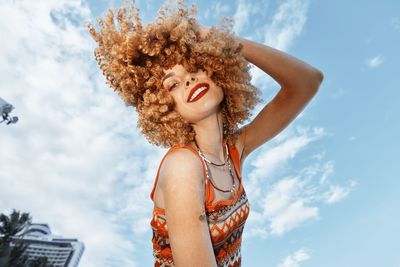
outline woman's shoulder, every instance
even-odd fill
[[[180,165],[183,162],[185,162],[191,166],[192,165],[199,165],[199,163],[201,167],[201,162],[200,157],[197,152],[193,147],[181,145],[173,145],[167,152],[164,159],[163,166],[168,165],[172,165],[172,167],[176,167],[176,165]]]
[[[162,167],[163,168],[184,168],[201,167],[201,162],[199,158],[195,153],[195,151],[191,148],[187,146],[173,146],[167,153],[164,160]]]
[[[201,160],[196,155],[196,154],[186,147],[180,147],[173,147],[167,152],[162,161],[159,172],[157,184],[154,196],[155,205],[160,209],[165,210],[167,202],[177,202],[189,204],[192,198],[199,199],[198,205],[204,203],[204,174]]]
[[[203,170],[202,161],[196,153],[193,148],[186,146],[181,146],[177,145],[172,147],[166,154],[160,169],[159,177],[159,181],[160,187],[164,189],[166,186],[179,184],[186,185],[193,185],[197,184],[202,183]]]

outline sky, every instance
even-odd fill
[[[400,72],[397,64],[400,60],[400,2],[395,0],[377,1],[345,1],[289,0],[225,1],[195,1],[199,9],[198,20],[205,25],[216,25],[224,15],[235,18],[234,31],[236,35],[277,48],[310,64],[323,72],[324,80],[317,94],[296,119],[278,135],[252,153],[243,165],[243,184],[249,199],[251,211],[244,230],[242,244],[242,266],[295,267],[400,267],[400,202],[399,125]],[[54,234],[79,239],[86,244],[80,267],[153,266],[150,222],[153,205],[149,197],[158,165],[166,150],[148,144],[137,128],[137,116],[133,108],[125,106],[120,98],[106,85],[94,59],[93,50],[96,45],[87,32],[85,24],[104,14],[108,7],[121,5],[120,1],[102,0],[12,0],[0,2],[0,96],[15,107],[11,115],[20,117],[18,123],[13,125],[0,124],[0,212],[9,214],[13,208],[31,214],[34,223],[49,223]],[[279,84],[255,67],[251,71],[253,84],[261,90],[263,102],[255,108],[252,119],[279,91]],[[145,24],[153,20],[162,1],[150,0],[136,0]]]

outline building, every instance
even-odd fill
[[[25,229],[22,235],[23,242],[29,244],[24,253],[30,259],[46,256],[48,258],[48,262],[55,267],[77,267],[78,265],[84,250],[84,244],[76,239],[65,238],[58,236],[52,234],[48,225],[46,224],[30,224]]]

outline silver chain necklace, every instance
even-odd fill
[[[227,162],[230,175],[232,179],[232,186],[230,190],[224,190],[219,188],[215,185],[214,184],[210,178],[211,174],[211,173],[207,165],[206,163],[206,175],[208,179],[211,183],[214,188],[222,192],[227,193],[229,192],[234,193],[236,190],[236,185],[235,183],[231,165],[228,149],[227,145],[225,143],[226,151],[226,159],[224,164],[216,164],[207,159],[201,151],[195,140],[195,143],[200,156],[206,162],[212,164],[216,166],[224,166]]]

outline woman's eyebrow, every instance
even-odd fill
[[[161,83],[162,85],[164,81],[170,77],[175,75],[175,73],[173,72],[171,72],[169,73],[162,78]]]

